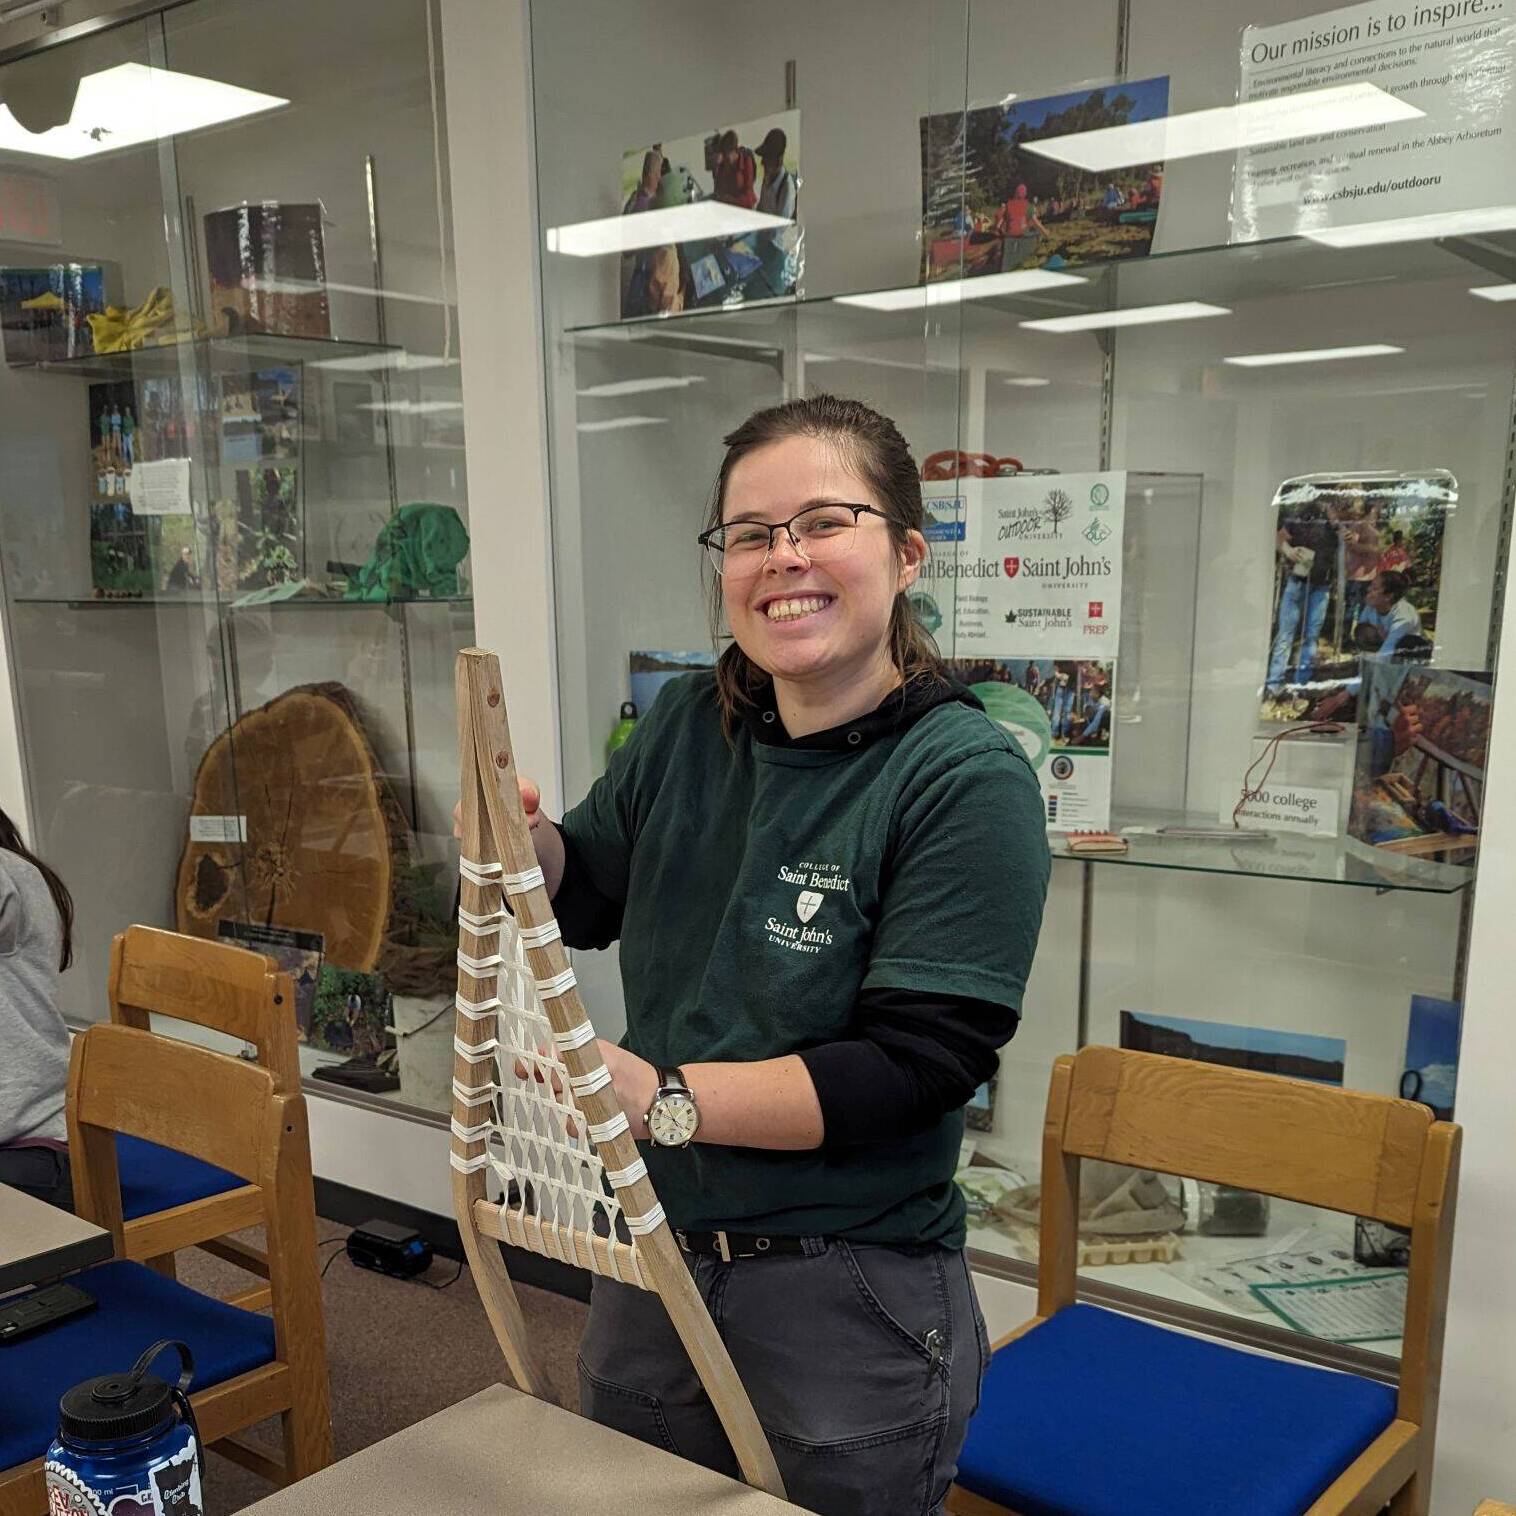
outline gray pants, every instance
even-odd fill
[[[970,1418],[976,1408],[990,1347],[963,1253],[934,1245],[899,1248],[806,1238],[805,1254],[723,1262],[713,1257],[688,1258],[693,1276],[766,1432],[792,1502],[826,1516],[929,1516],[941,1510]],[[735,1478],[740,1476],[730,1446],[657,1295],[596,1277],[578,1364],[582,1412],[594,1420]]]

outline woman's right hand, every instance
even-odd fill
[[[518,775],[518,787],[529,830],[536,831],[543,819],[540,808],[541,800],[540,787],[532,780]],[[462,825],[462,799],[455,804],[452,817],[452,830],[454,838],[461,842],[463,838]]]

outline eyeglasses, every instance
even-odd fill
[[[697,540],[706,549],[719,576],[738,578],[758,572],[772,555],[778,532],[785,532],[794,548],[808,562],[826,561],[840,557],[852,549],[860,516],[867,514],[887,519],[885,512],[865,504],[829,503],[808,508],[785,522],[771,524],[755,521],[739,521],[715,527],[700,534]]]

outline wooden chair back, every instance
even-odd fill
[[[226,1452],[266,1476],[282,1480],[324,1465],[331,1457],[330,1421],[306,1104],[300,1092],[279,1091],[271,1070],[131,1027],[100,1023],[73,1039],[67,1099],[67,1116],[77,1212],[113,1233],[118,1256],[126,1256],[114,1135],[121,1132],[183,1152],[230,1171],[256,1185],[266,1237],[270,1299],[276,1339],[277,1372],[255,1376],[256,1388],[228,1395],[212,1388],[213,1412],[206,1438],[292,1408],[285,1427],[286,1460],[283,1466],[229,1444]]]
[[[465,649],[456,662],[463,856],[451,1157],[456,1214],[474,1279],[511,1371],[522,1389],[545,1398],[545,1382],[528,1346],[522,1315],[497,1243],[501,1241],[659,1293],[727,1434],[746,1482],[782,1498],[783,1482],[764,1434],[667,1225],[613,1089],[565,954],[522,809],[498,659],[480,649]],[[502,1201],[491,1201],[486,1184],[492,1173],[504,1187]]]
[[[268,958],[244,948],[143,925],[132,925],[112,939],[108,986],[110,1018],[115,1023],[150,1031],[150,1014],[190,1022],[255,1045],[258,1061],[271,1072],[279,1092],[299,1092],[300,1078],[293,988],[288,974],[275,968]]]
[[[1080,1161],[1086,1157],[1223,1184],[1410,1228],[1411,1253],[1399,1392],[1399,1418],[1425,1429],[1435,1422],[1461,1130],[1414,1102],[1195,1061],[1092,1045],[1055,1061],[1044,1127],[1038,1318],[1045,1319],[1075,1299]]]

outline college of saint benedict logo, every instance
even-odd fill
[[[1021,563],[1020,556],[1006,556],[1003,561],[1004,570],[1007,578],[1014,579],[1019,574]]]
[[[795,908],[797,917],[803,924],[809,922],[823,903],[824,898],[818,891],[804,890],[798,896]]]

